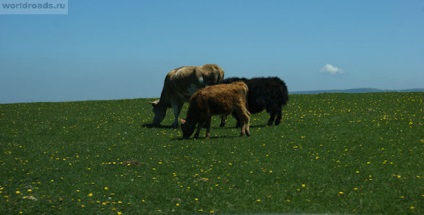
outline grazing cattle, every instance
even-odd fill
[[[223,80],[224,76],[224,72],[217,64],[206,64],[202,66],[184,66],[170,71],[166,76],[162,92],[159,100],[152,102],[154,114],[153,125],[158,127],[165,117],[167,109],[172,107],[175,118],[172,126],[177,129],[178,125],[178,117],[181,111],[184,102],[188,102],[193,93],[199,89],[209,85],[211,85]]]
[[[241,121],[241,136],[245,135],[250,136],[249,126],[250,114],[246,108],[246,95],[248,91],[248,88],[246,84],[242,82],[236,82],[229,84],[220,84],[206,87],[194,93],[190,100],[186,120],[181,119],[181,127],[183,134],[183,138],[188,139],[193,133],[197,124],[197,130],[194,136],[197,139],[203,126],[206,127],[206,138],[210,138],[211,115],[223,114],[227,115],[234,112]]]
[[[221,83],[231,83],[235,81],[242,81],[246,83],[249,89],[247,96],[247,107],[248,111],[252,114],[259,113],[265,109],[270,115],[267,125],[272,125],[275,119],[275,125],[279,125],[281,121],[282,117],[282,106],[287,105],[289,99],[287,86],[284,81],[277,77],[259,77],[257,78],[248,79],[244,78],[230,78],[226,79]],[[226,116],[222,116],[220,127],[225,126],[225,120]],[[237,120],[237,126],[240,126],[240,121],[234,113],[233,115]]]

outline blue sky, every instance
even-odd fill
[[[208,63],[216,63],[224,69],[226,77],[239,76],[245,77],[268,76],[278,76],[286,82],[290,91],[333,89],[344,89],[364,87],[391,89],[424,88],[424,0],[377,0],[373,1],[357,0],[264,0],[201,0],[163,1],[159,0],[131,1],[92,0],[88,1],[68,0],[68,15],[10,15],[0,14],[0,103],[91,100],[135,98],[156,98],[160,96],[165,75],[171,69],[185,65],[200,65]]]

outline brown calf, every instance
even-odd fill
[[[188,108],[186,120],[182,119],[181,118],[183,137],[187,139],[193,134],[197,123],[198,125],[194,138],[198,138],[201,130],[204,125],[206,128],[206,138],[210,138],[211,115],[231,114],[234,111],[241,120],[241,136],[245,135],[250,136],[249,126],[250,114],[246,107],[246,97],[248,89],[247,85],[243,82],[234,82],[230,84],[220,84],[211,86],[201,89],[194,93],[190,99],[189,108]]]

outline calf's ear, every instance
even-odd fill
[[[186,122],[186,120],[181,118],[180,119],[181,124],[185,124]]]

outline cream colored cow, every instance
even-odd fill
[[[202,66],[185,66],[171,70],[166,76],[162,92],[159,100],[152,102],[154,115],[153,125],[158,127],[165,117],[167,109],[172,107],[175,118],[172,127],[177,128],[178,126],[178,118],[184,103],[189,101],[193,93],[206,86],[215,84],[224,79],[224,72],[217,64],[206,64]]]

